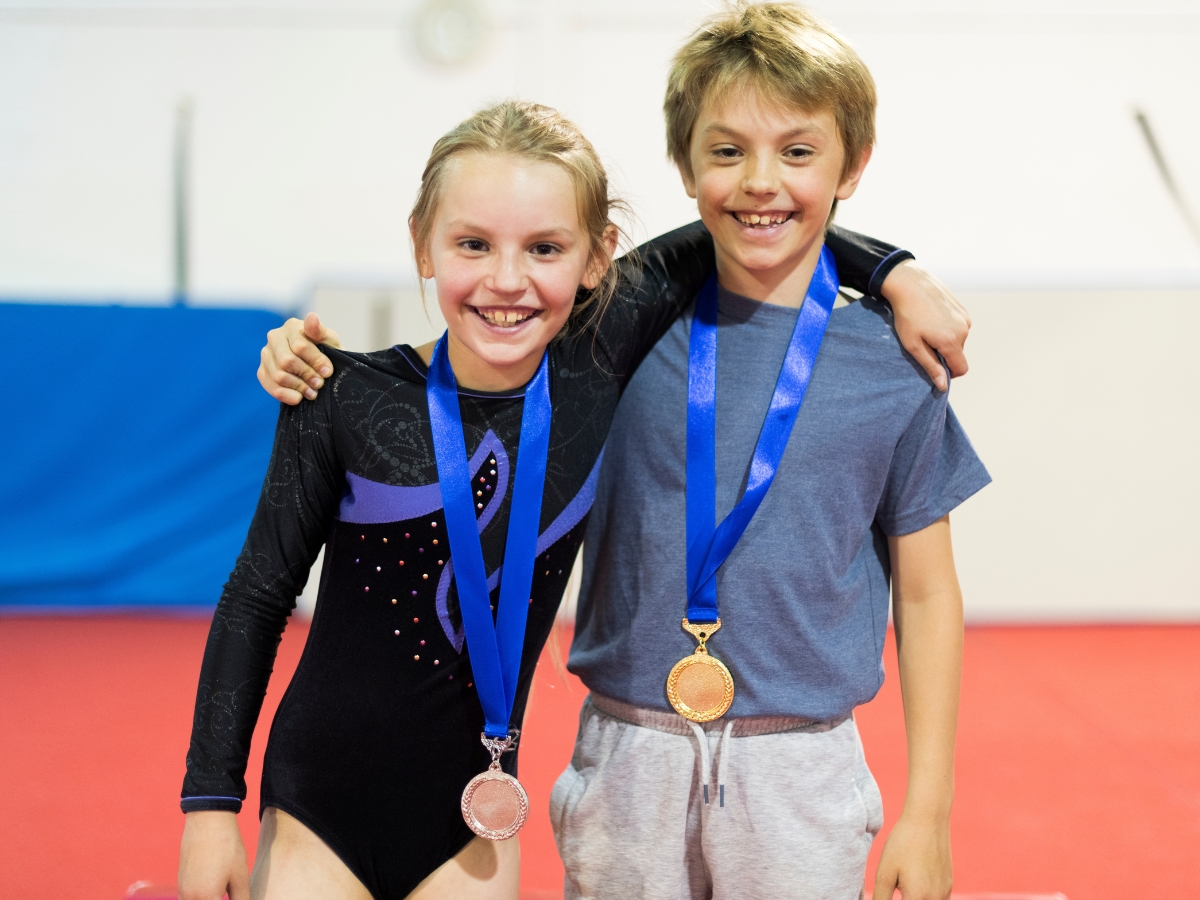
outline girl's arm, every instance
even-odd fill
[[[914,264],[912,254],[884,242],[832,226],[826,234],[826,243],[834,255],[842,284],[861,293],[881,296],[893,304],[900,341],[926,370],[939,389],[946,390],[946,373],[936,353],[942,351],[955,375],[965,373],[966,363],[961,349],[971,323],[963,308],[943,285]],[[646,354],[696,296],[715,263],[711,237],[699,221],[660,236],[638,248],[633,258],[640,264],[640,274],[629,271],[597,329],[597,338],[613,370],[628,377]],[[617,264],[631,268],[629,256]]]
[[[218,900],[227,890],[231,900],[248,898],[246,859],[235,817],[247,792],[244,777],[251,741],[284,627],[334,516],[344,477],[334,446],[332,392],[327,392],[317,402],[282,408],[270,463],[246,542],[216,607],[203,657],[180,806],[187,815],[180,857],[179,885],[182,900]]]
[[[908,779],[903,811],[887,839],[877,872],[873,900],[891,900],[895,888],[900,890],[903,900],[947,900],[952,884],[949,821],[954,788],[953,768],[963,641],[962,599],[952,555],[949,515],[914,533],[888,538],[892,570],[893,612],[907,737]]]

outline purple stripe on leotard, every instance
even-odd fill
[[[550,525],[539,537],[536,547],[536,553],[540,555],[576,526],[589,511],[594,501],[600,468],[604,453],[603,447],[582,488]]]
[[[436,483],[414,487],[390,485],[377,482],[347,471],[346,476],[346,488],[339,505],[338,519],[347,523],[364,524],[383,524],[423,517],[442,508],[440,485]],[[481,468],[491,454],[495,453],[497,461],[497,488],[480,517],[480,530],[490,521],[499,505],[498,499],[506,491],[509,472],[509,461],[502,444],[493,432],[489,429],[468,465],[473,474]]]
[[[536,552],[540,555],[575,527],[589,511],[594,501],[600,468],[603,457],[603,448],[581,489],[538,539]],[[464,640],[463,628],[454,629],[450,621],[447,603],[448,592],[453,570],[453,560],[448,560],[442,572],[437,589],[437,610],[442,627],[448,639],[457,652],[461,653]],[[489,591],[494,591],[500,582],[502,570],[502,565],[489,575],[488,582]]]

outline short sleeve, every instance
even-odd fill
[[[948,394],[931,388],[897,445],[876,517],[878,524],[886,535],[897,536],[922,530],[940,519],[990,482],[991,478],[947,401]]]

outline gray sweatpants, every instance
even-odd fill
[[[553,787],[550,814],[565,872],[565,900],[733,900],[737,898],[792,898],[796,900],[857,900],[862,894],[868,850],[883,821],[881,794],[867,766],[853,718],[825,723],[775,719],[737,719],[698,726],[672,713],[643,710],[594,695],[584,702],[573,760]]]

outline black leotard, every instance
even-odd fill
[[[316,609],[304,653],[274,719],[264,761],[261,807],[276,806],[301,821],[336,852],[376,899],[402,898],[473,838],[458,809],[462,789],[490,760],[478,737],[484,726],[458,612],[428,419],[424,363],[410,347],[365,354],[327,351],[337,370],[315,401],[281,409],[272,458],[245,545],[216,608],[203,660],[182,802],[183,810],[240,810],[249,745],[283,628],[322,543],[326,551]],[[713,263],[711,240],[699,224],[679,229],[642,248],[644,272],[639,289],[623,287],[600,322],[550,344],[552,425],[535,574],[513,722],[521,721],[536,662],[550,629],[582,538],[606,436],[623,387],[639,362],[694,296]],[[521,391],[499,394],[459,392],[485,560],[493,576],[502,558],[523,402]],[[880,260],[893,264],[908,255],[855,235],[830,234],[844,284],[864,290],[881,282]],[[515,774],[516,752],[503,757],[504,769]]]

